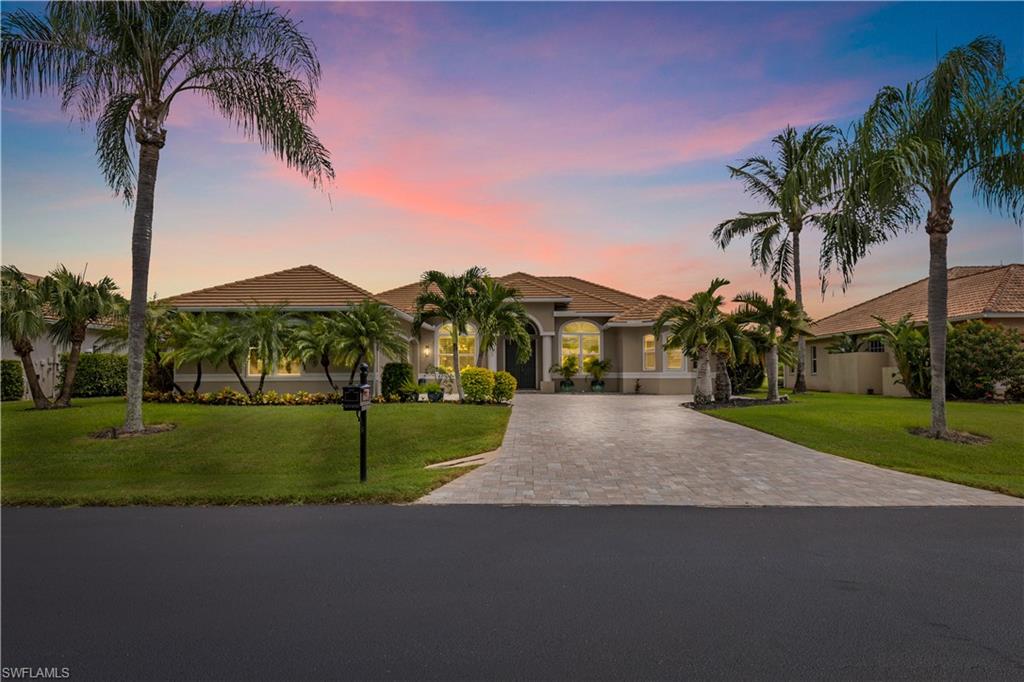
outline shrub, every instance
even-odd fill
[[[388,400],[398,400],[402,392],[404,385],[408,382],[413,382],[413,370],[411,364],[400,362],[392,362],[387,364],[383,367],[381,382],[382,395]]]
[[[461,371],[461,381],[466,402],[481,403],[490,401],[494,392],[495,382],[494,374],[489,369],[478,367],[467,367]]]
[[[494,386],[492,396],[494,401],[500,403],[508,402],[513,398],[517,385],[517,380],[513,375],[506,371],[499,371],[494,374]]]
[[[22,365],[20,360],[2,360],[0,363],[0,400],[6,401],[11,400],[19,400],[24,396],[25,385]]]
[[[128,360],[126,355],[106,353],[84,353],[80,355],[72,390],[72,397],[122,396],[126,394]],[[58,383],[62,386],[66,372],[68,355],[62,354]]]
[[[313,405],[336,404],[341,402],[340,393],[312,393],[301,391],[294,393],[279,393],[273,390],[255,395],[250,399],[245,393],[226,387],[216,392],[192,393],[181,394],[173,392],[147,391],[144,395],[144,400],[151,402],[214,405],[276,406],[287,405]]]
[[[755,389],[760,388],[764,381],[765,375],[764,369],[761,364],[754,362],[741,362],[727,368],[732,380],[734,393],[739,394],[747,393]]]
[[[952,397],[974,400],[994,397],[999,383],[1007,389],[1007,397],[1015,399],[1016,388],[1024,384],[1024,337],[1019,331],[977,320],[973,320],[953,327],[948,336],[946,361],[947,381],[947,392]]]

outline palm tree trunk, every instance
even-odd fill
[[[452,326],[453,352],[453,364],[454,380],[460,404],[464,401],[464,395],[461,380],[460,360],[459,353],[459,338],[457,325],[453,323]]]
[[[694,401],[697,405],[709,403],[713,400],[713,384],[710,369],[710,360],[711,356],[709,348],[700,348],[698,356],[698,365]]]
[[[40,409],[45,409],[51,407],[50,401],[47,398],[41,386],[31,358],[31,349],[26,352],[15,350],[22,362],[24,372],[29,389],[35,408]]]
[[[257,393],[262,394],[264,389],[265,378],[267,374],[265,370],[261,372],[260,377],[258,385]]]
[[[793,254],[794,298],[801,311],[803,311],[803,304],[800,259],[800,226],[795,229],[791,229],[793,241]],[[797,338],[797,359],[796,374],[793,391],[795,393],[801,393],[807,391],[805,371],[806,339],[801,333]]]
[[[731,399],[731,379],[728,373],[728,354],[718,353],[715,357],[716,366],[714,384],[714,397],[716,402],[724,402]]]
[[[140,143],[137,193],[132,234],[132,282],[129,311],[128,375],[127,380],[127,405],[124,432],[140,432],[143,428],[142,401],[144,374],[146,331],[145,327],[148,292],[148,279],[152,238],[152,228],[155,188],[160,151],[165,141],[165,131],[160,130],[155,134],[145,135],[140,127],[136,140]]]
[[[245,393],[250,398],[254,397],[251,391],[241,374],[234,358],[229,358],[228,363],[229,367],[235,375]]]
[[[193,386],[192,391],[194,393],[198,393],[201,384],[203,371],[202,366],[202,361],[197,362],[196,375],[196,379]]]
[[[321,358],[321,364],[331,389],[337,391],[337,387],[334,382],[329,370],[330,362],[329,356],[327,354],[323,354]]]
[[[945,370],[947,331],[947,303],[948,293],[947,252],[948,234],[953,226],[951,197],[945,195],[934,198],[926,222],[926,231],[929,237],[929,275],[927,297],[930,363],[931,373],[931,420],[930,435],[935,438],[944,438],[948,436],[946,417],[946,391]]]
[[[349,385],[353,385],[355,382],[355,375],[358,370],[360,365],[363,361],[365,357],[365,351],[361,351],[357,357],[351,369],[349,380]]]
[[[768,401],[779,401],[778,376],[778,346],[774,341],[769,348],[767,353],[768,395]]]
[[[68,357],[63,384],[60,393],[55,402],[55,406],[60,407],[68,407],[70,404],[73,386],[78,364],[80,359],[82,340],[72,340]]]

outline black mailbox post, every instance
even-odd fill
[[[367,477],[367,411],[371,403],[371,391],[368,381],[368,366],[365,362],[359,366],[360,374],[360,380],[359,385],[344,386],[342,392],[342,403],[344,411],[355,411],[360,425],[360,482],[365,482]]]

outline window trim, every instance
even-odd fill
[[[597,331],[596,335],[598,340],[598,360],[604,360],[604,351],[603,330],[601,326],[591,320],[583,318],[574,318],[572,319],[567,319],[558,327],[557,342],[558,363],[562,363],[562,342],[565,327],[578,322],[586,323],[592,325]],[[583,346],[581,338],[577,355],[580,361],[580,365],[576,377],[582,377],[587,375],[583,367]],[[578,332],[569,334],[578,337],[588,335]]]

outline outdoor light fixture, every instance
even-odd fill
[[[423,354],[426,356],[430,355],[431,350],[429,346],[424,346],[423,350]]]

